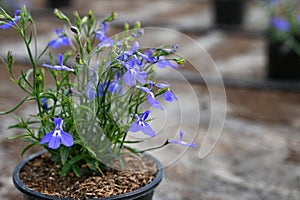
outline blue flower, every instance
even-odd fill
[[[136,132],[141,131],[145,134],[151,137],[154,137],[156,135],[154,131],[152,130],[150,126],[146,121],[150,113],[150,110],[147,110],[139,116],[137,114],[135,115],[136,121],[132,125],[129,130],[129,131]]]
[[[146,83],[145,78],[147,77],[147,73],[146,72],[139,69],[135,68],[135,60],[133,59],[128,60],[130,61],[124,62],[124,65],[127,70],[123,77],[125,85],[131,86],[135,85],[136,81],[136,79],[139,83],[144,84]]]
[[[48,110],[47,98],[41,98],[42,106],[42,107],[44,110]]]
[[[163,107],[155,97],[152,91],[151,92],[152,86],[151,82],[150,85],[150,89],[146,87],[138,86],[135,87],[137,88],[148,94],[148,102],[151,106],[155,108],[159,108],[163,110],[165,109]]]
[[[67,133],[62,130],[63,120],[60,118],[55,118],[54,120],[55,128],[54,130],[46,134],[43,138],[40,143],[42,145],[46,143],[48,143],[48,147],[52,149],[56,149],[60,147],[61,142],[67,147],[69,147],[73,145],[74,143],[72,136],[68,133]]]
[[[113,94],[117,94],[120,95],[124,94],[124,92],[122,84],[120,80],[117,75],[115,75],[114,79],[115,80],[111,82],[109,87],[109,91]]]
[[[177,63],[173,63],[169,60],[166,60],[165,57],[161,56],[157,62],[158,63],[156,63],[158,67],[163,68],[170,67],[174,68],[178,68],[178,67]]]
[[[162,56],[159,56],[159,57],[155,55],[155,51],[154,53],[153,49],[149,49],[148,52],[142,53],[137,54],[140,56],[149,63],[156,63],[158,67],[165,68],[165,67],[169,67],[169,66],[174,68],[178,68],[178,65],[176,63],[172,63],[172,62],[164,58],[166,57]]]
[[[87,83],[86,88],[86,92],[85,90],[87,97],[91,100],[93,100],[96,96],[97,93],[96,90],[95,82],[91,80]]]
[[[56,49],[62,46],[62,45],[67,46],[71,45],[70,44],[70,42],[63,29],[57,29],[55,30],[57,35],[58,35],[58,38],[55,39],[50,41],[48,44],[49,47],[52,47]]]
[[[289,30],[290,29],[290,25],[288,21],[282,18],[278,17],[272,17],[271,21],[271,25],[281,31],[285,32]]]
[[[110,47],[114,45],[114,40],[110,38],[107,35],[106,37],[107,25],[106,23],[102,23],[101,26],[102,26],[101,29],[96,32],[96,38],[101,41],[98,45],[99,48],[106,47]]]
[[[176,96],[170,89],[170,84],[166,83],[160,83],[162,84],[158,84],[154,85],[157,86],[159,88],[167,88],[167,91],[164,93],[163,94],[164,99],[167,101],[172,102],[174,100],[178,100]]]
[[[58,57],[60,65],[53,65],[55,66],[47,64],[43,64],[42,66],[47,67],[54,70],[62,70],[67,71],[74,72],[74,69],[68,67],[63,65],[64,57],[64,55],[60,54],[59,53]]]
[[[20,20],[21,16],[21,10],[16,10],[14,14],[14,19],[13,17],[12,21],[6,23],[1,25],[0,28],[2,29],[6,29],[10,28],[16,23]]]
[[[180,131],[180,139],[178,140],[173,140],[169,139],[168,141],[169,143],[178,144],[185,146],[187,146],[195,148],[196,146],[196,144],[194,143],[188,143],[184,141],[183,140],[183,133],[184,132]]]

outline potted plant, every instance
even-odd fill
[[[215,0],[213,1],[214,9],[214,22],[217,27],[224,28],[235,28],[239,26],[243,23],[243,19],[245,7],[245,0]]]
[[[71,5],[71,1],[69,0],[48,0],[48,4],[50,8],[57,8],[66,7]]]
[[[25,103],[34,102],[37,108],[35,113],[29,113],[27,118],[18,117],[18,123],[10,127],[22,129],[24,132],[10,139],[22,139],[30,143],[24,148],[22,155],[33,146],[42,146],[47,150],[31,156],[20,163],[15,169],[13,176],[15,186],[24,194],[24,199],[152,199],[153,192],[162,179],[163,175],[162,167],[156,159],[143,152],[160,148],[172,143],[195,148],[195,143],[188,143],[183,140],[183,134],[181,130],[178,138],[168,138],[159,145],[146,149],[135,149],[129,144],[143,142],[142,139],[132,141],[128,139],[127,134],[143,134],[147,140],[157,135],[149,125],[151,109],[164,109],[160,103],[159,96],[164,100],[171,102],[178,100],[169,83],[165,82],[158,82],[154,80],[155,67],[171,67],[175,68],[184,63],[183,58],[169,57],[179,49],[177,45],[146,49],[141,48],[137,40],[144,33],[139,22],[131,31],[129,25],[125,24],[124,32],[112,38],[107,36],[107,25],[116,18],[116,12],[98,22],[90,10],[86,16],[80,17],[78,13],[74,12],[74,24],[62,11],[54,10],[55,17],[67,23],[65,29],[56,29],[57,37],[49,42],[41,52],[37,52],[37,32],[35,22],[24,5],[21,10],[17,10],[12,17],[0,7],[0,29],[14,28],[18,32],[26,47],[31,67],[27,72],[20,71],[17,77],[14,68],[14,58],[12,52],[8,51],[6,59],[3,59],[11,78],[26,95],[20,103],[11,109],[0,113],[4,115],[13,112]],[[51,85],[45,83],[46,76],[50,76],[53,81]]]
[[[267,38],[267,54],[268,56],[267,73],[268,78],[272,79],[283,80],[300,80],[300,24],[300,15],[296,14],[300,4],[293,0],[286,0],[282,1],[278,0],[279,1],[272,1],[267,4],[267,9],[269,10],[270,20],[270,24],[267,30],[266,36]]]

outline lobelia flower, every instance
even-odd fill
[[[150,110],[147,110],[139,116],[137,114],[135,115],[136,121],[130,128],[129,131],[136,132],[141,131],[145,134],[151,137],[154,137],[156,135],[155,133],[150,126],[146,121],[150,113]]]
[[[55,39],[50,41],[48,44],[49,47],[52,47],[56,49],[62,46],[62,45],[65,46],[69,46],[70,44],[70,42],[63,29],[57,29],[55,30],[57,35],[58,35],[58,38]]]
[[[180,131],[180,138],[179,140],[175,140],[169,139],[168,141],[169,143],[178,144],[185,146],[191,147],[195,148],[196,146],[196,144],[194,143],[188,143],[184,141],[183,140],[183,133],[184,132]]]
[[[10,28],[16,23],[20,20],[21,16],[21,10],[16,10],[14,13],[14,19],[13,17],[12,21],[6,23],[1,25],[0,28],[2,29],[6,29]]]
[[[123,64],[127,70],[123,77],[125,85],[131,86],[135,85],[136,81],[137,81],[142,84],[144,84],[146,83],[145,78],[147,77],[147,73],[146,72],[139,69],[135,68],[135,61],[134,59],[130,59],[129,61],[123,63]]]
[[[110,38],[107,35],[106,37],[107,25],[106,23],[102,23],[102,25],[101,23],[102,29],[97,31],[96,34],[96,38],[101,41],[98,45],[99,48],[106,47],[110,47],[114,45],[114,40]]]
[[[41,98],[42,106],[42,107],[44,110],[48,110],[47,98]]]
[[[271,25],[281,31],[285,32],[289,30],[290,29],[290,25],[288,21],[283,18],[278,17],[274,16],[276,17],[272,17],[271,21]]]
[[[164,55],[163,57],[162,55],[157,62],[158,63],[156,63],[158,67],[163,68],[170,67],[174,68],[178,68],[178,67],[177,63],[173,63],[169,60],[165,59]]]
[[[135,87],[137,88],[148,94],[148,102],[151,106],[155,108],[159,108],[163,110],[165,109],[163,107],[155,97],[152,91],[151,92],[152,87],[152,83],[150,83],[150,89],[146,87],[138,86]]]
[[[176,96],[170,89],[170,83],[169,85],[166,81],[165,83],[157,84],[154,85],[157,86],[159,88],[168,88],[166,92],[164,93],[163,94],[164,99],[169,102],[173,102],[171,101],[175,100],[177,101],[178,100]]]
[[[119,77],[116,74],[114,77],[114,81],[111,82],[109,86],[109,89],[108,89],[112,94],[116,94],[120,95],[124,94],[124,92],[122,84]]]
[[[69,147],[73,145],[74,143],[72,136],[68,133],[67,133],[62,130],[63,120],[60,118],[55,118],[54,120],[55,128],[54,130],[46,134],[41,141],[40,144],[44,145],[42,144],[48,143],[48,147],[52,149],[56,149],[59,148],[61,143],[67,147]]]
[[[149,49],[148,52],[143,53],[139,53],[139,57],[140,56],[149,63],[156,63],[158,67],[165,68],[170,66],[170,67],[174,68],[178,68],[178,65],[175,63],[173,63],[169,60],[165,59],[165,57],[163,56],[159,56],[159,57],[155,55],[155,51],[154,53],[153,49]]]
[[[58,57],[60,65],[54,65],[44,64],[41,66],[47,67],[54,70],[62,70],[67,71],[74,72],[74,69],[68,67],[63,65],[64,57],[64,55],[60,54],[59,53]]]

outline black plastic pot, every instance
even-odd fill
[[[242,24],[243,20],[245,5],[245,0],[213,0],[214,8],[214,21],[216,26],[220,28],[232,28],[240,26]]]
[[[281,43],[277,42],[278,43],[270,43],[269,41],[268,46],[268,57],[267,74],[268,78],[272,79],[281,80],[300,80],[300,57],[296,52],[291,49],[287,48]]]
[[[71,5],[71,0],[48,0],[48,6],[52,8],[57,8],[66,7]]]
[[[163,169],[161,164],[158,160],[153,157],[149,155],[145,155],[155,162],[158,168],[158,172],[157,175],[153,181],[147,185],[134,191],[128,193],[115,196],[113,196],[105,198],[93,198],[93,200],[148,200],[152,200],[153,195],[156,187],[159,185],[163,178]],[[30,156],[19,163],[16,167],[13,173],[13,182],[16,188],[23,193],[24,197],[24,200],[75,200],[72,198],[60,198],[47,195],[38,192],[31,189],[24,184],[20,178],[20,172],[23,167],[27,162],[36,158],[42,155],[46,151],[42,151],[42,152],[37,153]]]

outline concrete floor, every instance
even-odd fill
[[[162,119],[166,122],[163,128],[164,132],[174,132],[179,128],[184,130],[186,139],[197,143],[197,148],[193,149],[180,148],[173,146],[152,153],[165,165],[165,178],[156,191],[154,200],[230,200],[234,199],[249,200],[270,200],[277,199],[300,200],[300,120],[300,93],[293,87],[300,84],[295,82],[290,88],[284,87],[250,87],[257,82],[266,83],[265,72],[266,61],[265,44],[263,32],[267,19],[261,9],[251,3],[247,3],[246,18],[243,26],[240,30],[223,31],[212,28],[212,7],[208,0],[196,1],[157,1],[91,0],[89,1],[75,1],[71,8],[65,8],[66,14],[77,8],[81,13],[91,9],[100,17],[104,16],[112,11],[118,11],[120,17],[113,25],[112,33],[119,31],[119,25],[126,21],[133,23],[138,19],[147,27],[149,32],[153,31],[159,34],[153,38],[153,34],[145,35],[143,46],[164,41],[178,42],[181,46],[179,54],[186,58],[190,63],[177,73],[173,71],[161,71],[159,78],[166,79],[173,85],[173,90],[180,99],[181,111],[176,110],[172,105],[164,105],[167,109]],[[16,134],[16,130],[6,130],[10,123],[14,121],[14,117],[11,115],[6,117],[0,116],[0,195],[3,200],[23,199],[13,185],[11,179],[11,174],[15,165],[22,159],[19,154],[25,143],[18,141],[8,141],[6,137]],[[46,44],[54,35],[54,28],[60,24],[51,17],[51,13],[41,1],[32,1],[32,14],[38,16],[37,22],[40,28],[41,37],[39,39],[39,44]],[[14,89],[14,85],[9,79],[7,73],[1,63],[0,74],[0,106],[1,110],[16,104],[22,96],[21,92]],[[17,58],[19,69],[26,68],[26,61],[22,45],[11,30],[0,31],[0,55],[4,55],[8,49],[12,49]],[[16,111],[18,115],[25,116],[27,112],[33,109],[32,105],[28,105]],[[191,73],[195,75],[201,75],[204,80],[186,79],[181,74]],[[223,84],[222,80],[239,80],[232,85]],[[152,124],[158,130],[162,129],[159,124]],[[277,86],[282,82],[271,82]],[[246,80],[250,81],[246,85],[242,83]],[[153,26],[166,28],[162,29],[153,28]],[[32,152],[40,150],[35,148]],[[174,34],[174,30],[180,31]],[[200,44],[203,48],[196,45]]]

